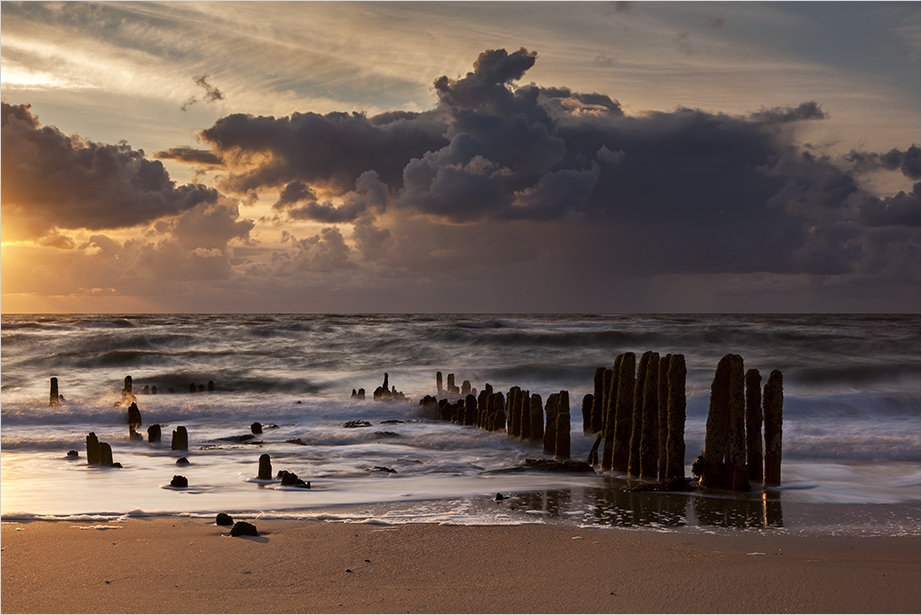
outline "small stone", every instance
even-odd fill
[[[184,457],[181,457],[176,460],[176,465],[190,465],[190,463],[188,459]]]
[[[235,524],[231,516],[226,513],[221,512],[217,514],[215,521],[216,525],[223,526],[231,526]]]
[[[67,452],[67,457],[70,458],[78,458],[79,456],[79,452],[75,450],[71,450]]]
[[[188,481],[186,477],[179,475],[174,475],[170,483],[171,487],[178,488],[184,488],[188,487]]]
[[[343,428],[355,428],[370,427],[371,423],[367,421],[363,420],[352,420],[354,421],[349,421],[343,424]]]
[[[257,528],[254,525],[247,522],[238,521],[234,523],[230,531],[230,536],[258,536]]]
[[[500,493],[497,493],[494,498],[494,501],[502,501],[507,498]]]

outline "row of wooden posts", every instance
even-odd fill
[[[660,354],[647,351],[638,360],[633,352],[618,355],[612,368],[598,367],[594,376],[594,391],[582,399],[583,432],[598,435],[588,460],[591,465],[678,488],[685,487],[686,364],[684,354]],[[720,360],[712,383],[704,449],[691,468],[701,487],[745,491],[754,483],[777,487],[781,481],[783,381],[781,371],[773,370],[763,390],[759,370],[743,370],[743,357],[729,353]],[[570,407],[568,391],[550,395],[543,409],[541,396],[513,386],[505,396],[486,384],[479,396],[466,380],[461,388],[455,386],[454,374],[448,374],[448,388],[443,388],[442,372],[436,372],[437,398],[426,396],[419,404],[437,413],[440,419],[493,431],[504,431],[513,437],[542,442],[544,452],[559,458],[570,458]],[[451,394],[464,396],[453,403],[443,396]]]
[[[428,395],[419,402],[424,409],[437,414],[441,420],[450,421],[462,425],[470,425],[490,431],[498,431],[523,440],[541,442],[543,451],[560,459],[568,459],[570,455],[570,431],[571,427],[569,393],[565,390],[549,395],[544,405],[541,396],[514,386],[505,394],[495,391],[488,382],[478,394],[466,379],[460,388],[455,385],[454,374],[448,374],[448,388],[443,388],[442,372],[436,372],[436,384],[440,399]],[[464,395],[453,403],[441,395]]]

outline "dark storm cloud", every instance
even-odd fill
[[[899,172],[913,180],[919,177],[919,145],[883,153],[853,153],[846,159],[836,159],[800,148],[794,136],[800,122],[824,120],[828,115],[817,101],[763,109],[745,116],[690,109],[625,115],[618,101],[606,94],[574,92],[568,88],[518,84],[538,56],[525,48],[509,53],[501,49],[482,52],[470,72],[459,78],[440,77],[433,81],[439,104],[425,113],[389,112],[370,118],[357,114],[294,114],[288,118],[234,115],[223,118],[201,135],[219,158],[234,161],[226,187],[237,191],[279,189],[278,214],[330,224],[352,223],[355,248],[368,260],[405,252],[402,234],[374,224],[391,216],[389,225],[406,224],[410,216],[434,224],[476,224],[488,221],[565,221],[571,228],[592,229],[594,239],[567,249],[638,274],[756,272],[829,274],[875,270],[898,241],[909,242],[919,216],[919,189],[889,197],[870,195],[862,186],[859,174],[872,170]],[[310,246],[327,246],[338,255],[336,238],[319,236]],[[576,232],[559,236],[561,241],[580,241]],[[319,202],[314,192],[333,194],[330,201]]]
[[[399,186],[404,167],[408,160],[444,146],[447,142],[444,136],[445,125],[426,116],[391,114],[384,118],[368,118],[362,114],[334,113],[323,115],[312,113],[295,113],[288,117],[257,116],[234,114],[220,119],[210,128],[203,131],[201,136],[223,158],[231,157],[245,161],[248,156],[269,156],[270,160],[262,161],[240,172],[232,172],[226,183],[227,190],[242,192],[254,189],[284,185],[296,180],[348,191],[363,172],[374,169],[388,186]]]
[[[191,209],[201,203],[216,202],[217,192],[200,185],[176,186],[160,162],[146,159],[143,150],[134,150],[124,142],[115,145],[98,143],[64,135],[53,126],[41,126],[28,105],[10,105],[4,102],[2,106],[2,190],[3,212],[19,231],[31,237],[41,237],[55,227],[63,229],[110,229],[130,227]]]

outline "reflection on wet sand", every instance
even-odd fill
[[[578,487],[568,490],[521,493],[506,501],[509,508],[523,513],[546,515],[550,518],[566,518],[571,521],[589,525],[629,527],[664,527],[703,526],[745,528],[783,528],[782,506],[778,493],[771,491],[742,494],[715,493],[631,492],[625,481],[612,480],[610,486],[604,488]]]

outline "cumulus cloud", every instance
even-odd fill
[[[4,102],[2,106],[2,195],[4,222],[27,237],[40,237],[55,229],[73,229],[84,228],[92,230],[127,228],[190,210],[200,204],[217,202],[218,194],[215,190],[194,184],[177,186],[159,161],[148,160],[142,150],[134,150],[127,143],[101,144],[74,136],[66,136],[53,126],[42,126],[28,105],[10,105]]]

